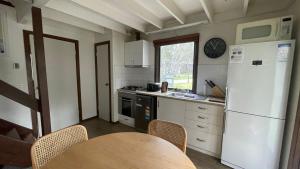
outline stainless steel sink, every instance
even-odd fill
[[[184,98],[198,100],[204,100],[207,98],[204,96],[199,95],[195,94],[187,93],[173,92],[175,93],[171,93],[167,95],[170,96],[178,98]]]

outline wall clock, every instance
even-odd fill
[[[226,44],[224,40],[220,38],[212,38],[210,39],[205,43],[204,50],[205,55],[210,58],[217,58],[221,56],[225,53],[226,49]]]

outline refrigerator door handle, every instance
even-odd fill
[[[225,93],[225,104],[224,108],[225,112],[227,109],[228,101],[228,97],[229,91],[228,90],[228,86],[226,86]]]
[[[226,118],[227,120],[226,115],[227,117],[227,109],[228,101],[228,97],[229,91],[228,86],[227,84],[226,89],[225,104],[224,109],[223,124],[223,133],[224,135],[226,131],[226,127],[227,125],[226,126],[227,121]]]
[[[227,112],[225,111],[224,110],[223,123],[223,134],[225,134],[226,130],[226,125],[227,121],[226,123],[227,119],[226,121]]]

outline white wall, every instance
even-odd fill
[[[44,33],[65,37],[73,39],[79,40],[80,67],[81,83],[82,101],[83,119],[95,116],[96,114],[95,72],[94,57],[94,53],[95,33],[87,31],[74,27],[60,23],[48,20],[44,20]],[[25,59],[23,39],[23,29],[32,30],[30,22],[27,26],[16,22],[16,14],[14,9],[12,8],[0,5],[1,9],[6,11],[8,16],[7,19],[8,30],[9,46],[9,56],[0,58],[0,78],[5,81],[26,92],[27,92],[27,81],[25,63]],[[0,99],[0,117],[24,126],[31,128],[31,123],[30,112],[27,108],[1,96]],[[13,63],[20,63],[20,69],[17,70],[13,69]]]

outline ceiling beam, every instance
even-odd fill
[[[171,14],[179,23],[184,24],[185,22],[185,15],[183,13],[172,0],[157,0],[157,2]]]
[[[33,0],[32,3],[28,1],[22,0],[11,0],[11,1],[14,5],[16,9],[17,17],[17,22],[20,23],[25,23],[27,18],[30,16],[31,16],[31,8],[32,6],[39,7],[39,8],[45,5],[50,0]]]
[[[249,3],[250,0],[243,0],[243,9],[242,10],[243,16],[246,16],[247,14]]]
[[[208,20],[212,23],[213,23],[214,12],[213,11],[212,5],[210,1],[211,0],[200,0],[200,2],[207,16]]]
[[[103,16],[99,15],[99,14],[88,9],[82,7],[70,1],[62,0],[52,0],[46,4],[47,5],[45,6],[50,8],[61,12],[81,19],[97,25],[105,27],[124,34],[127,34],[126,27],[123,25]]]
[[[104,34],[106,29],[100,26],[86,21],[78,18],[76,18],[70,15],[45,7],[42,9],[42,13],[43,17],[49,19],[63,23],[77,27],[87,30],[102,34]]]
[[[150,12],[144,7],[136,2],[132,0],[127,1],[125,0],[113,0],[117,3],[121,5],[125,8],[130,12],[144,20],[149,23],[155,26],[160,29],[164,28],[163,27],[163,23],[162,20]]]
[[[50,1],[48,0],[33,0],[33,6],[38,7],[42,7]]]
[[[190,27],[199,25],[203,24],[207,24],[208,22],[208,20],[205,20],[196,22],[192,23],[188,23],[179,25],[178,26],[168,27],[158,30],[146,32],[147,35],[152,34],[161,33],[170,31],[177,30],[185,28],[189,28]]]
[[[140,23],[135,21],[135,18],[129,17],[127,16],[121,11],[117,8],[110,4],[104,1],[94,0],[71,0],[74,2],[83,7],[87,8],[96,12],[109,18],[113,20],[121,23],[137,30],[143,32],[145,32],[145,27],[144,25]]]

